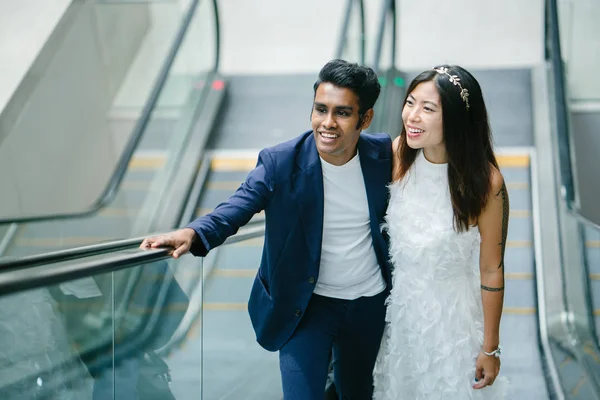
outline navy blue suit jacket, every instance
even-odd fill
[[[319,272],[323,226],[324,194],[321,164],[312,130],[294,139],[261,151],[255,169],[250,172],[246,180],[227,201],[217,206],[213,212],[192,222],[188,226],[196,231],[198,237],[191,250],[194,255],[204,256],[213,248],[221,244],[251,219],[254,214],[264,210],[266,218],[265,237],[261,263],[253,285],[248,305],[249,313],[259,344],[269,351],[279,350],[293,334],[311,298]],[[385,280],[391,288],[391,273],[388,261],[387,243],[380,229],[386,211],[388,195],[387,186],[391,179],[392,165],[392,149],[390,136],[383,134],[361,134],[358,143],[358,151],[366,189],[369,208],[373,246]]]

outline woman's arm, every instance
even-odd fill
[[[479,231],[481,235],[480,259],[481,290],[484,318],[484,332],[483,351],[491,352],[498,348],[499,342],[499,330],[504,298],[504,254],[506,245],[509,217],[509,202],[508,193],[502,175],[497,169],[493,167],[491,189],[486,206],[478,220]],[[498,373],[487,370],[484,365],[485,375],[491,374],[491,384]],[[482,359],[486,362],[485,357],[492,357],[483,355]],[[486,365],[487,364],[492,360],[487,360]]]

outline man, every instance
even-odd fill
[[[373,107],[380,93],[380,86],[372,69],[335,59],[324,66],[314,86],[314,100],[311,116],[312,130],[292,140],[261,151],[255,168],[236,192],[210,214],[197,219],[181,230],[145,240],[141,248],[172,247],[175,259],[189,250],[196,256],[203,256],[248,222],[255,213],[265,209],[266,221],[265,241],[261,263],[253,285],[248,305],[250,316],[259,344],[269,351],[279,351],[283,391],[285,400],[323,399],[331,354],[333,358],[335,386],[341,399],[372,399],[372,372],[384,328],[385,310],[384,301],[392,279],[387,260],[387,245],[380,228],[387,206],[387,185],[391,178],[392,153],[390,137],[384,134],[360,135],[369,126],[374,114]]]

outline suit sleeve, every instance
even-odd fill
[[[197,235],[197,239],[190,250],[194,256],[204,256],[212,249],[222,244],[228,237],[233,235],[253,217],[253,215],[265,209],[272,198],[274,190],[273,177],[273,168],[271,156],[267,150],[262,150],[259,155],[257,165],[249,174],[246,179],[228,200],[220,204],[210,213],[191,222],[186,228],[193,228]]]

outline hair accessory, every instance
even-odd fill
[[[462,87],[460,83],[460,78],[456,75],[451,75],[447,67],[434,68],[434,70],[440,74],[448,76],[449,81],[460,88],[460,95],[462,99],[466,105],[466,109],[469,110],[469,105],[468,98],[469,94],[467,89]]]

